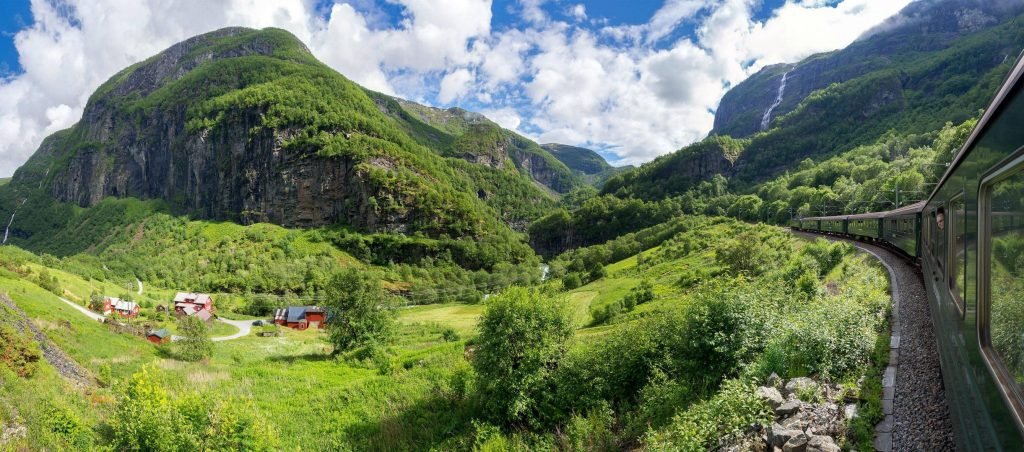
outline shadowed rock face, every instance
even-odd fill
[[[215,50],[207,50],[212,40],[252,31],[242,28],[230,28],[189,39],[114,77],[114,86],[93,96],[79,124],[68,133],[45,141],[32,159],[59,161],[66,158],[68,163],[49,177],[49,192],[55,199],[85,207],[96,205],[107,196],[167,200],[174,208],[199,218],[245,222],[270,222],[292,227],[306,227],[340,223],[377,231],[404,231],[412,217],[427,214],[412,207],[382,214],[374,198],[397,197],[391,193],[383,193],[369,181],[368,172],[375,169],[391,170],[387,157],[357,164],[349,157],[321,157],[315,150],[281,146],[294,131],[286,128],[268,128],[260,124],[265,108],[231,109],[214,129],[188,130],[186,105],[127,114],[119,103],[126,98],[144,98],[210,61],[253,55],[271,56],[275,50],[273,42],[257,35],[231,46],[213,46]],[[20,170],[14,181],[34,185],[49,175]]]

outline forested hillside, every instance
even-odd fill
[[[943,0],[911,4],[902,14],[915,18],[887,25],[842,50],[814,56],[793,65],[768,67],[728,92],[716,115],[716,128],[707,139],[660,158],[634,171],[609,180],[602,192],[624,197],[655,199],[681,195],[717,174],[726,177],[735,191],[751,191],[755,185],[793,169],[794,164],[808,158],[820,161],[862,145],[874,143],[889,132],[899,135],[932,133],[948,122],[959,123],[978,116],[978,111],[985,107],[1024,46],[1024,18],[1018,15],[1022,6],[1011,7],[1005,2],[979,2],[971,0]],[[772,101],[757,100],[775,96],[783,73],[788,73],[783,102],[772,111],[769,127],[763,131],[755,128]]]

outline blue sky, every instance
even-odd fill
[[[606,1],[552,0],[191,0],[4,0],[0,18],[0,177],[9,176],[34,151],[45,136],[76,123],[92,91],[120,69],[151,56],[180,40],[225,26],[278,27],[291,31],[320,59],[354,81],[369,88],[437,107],[457,106],[476,111],[541,143],[556,142],[593,148],[615,163],[638,164],[703,138],[711,128],[715,109],[725,91],[767,65],[795,62],[813,53],[841,48],[906,5],[911,0],[674,0]]]

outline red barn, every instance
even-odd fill
[[[291,306],[284,308],[280,308],[275,311],[274,323],[280,325],[295,329],[304,330],[311,326],[320,329],[324,328],[326,321],[326,311],[320,307],[314,306]]]
[[[152,331],[147,334],[147,340],[155,344],[161,344],[169,342],[171,339],[171,335],[167,329],[160,329]]]
[[[137,303],[123,300],[116,297],[104,297],[103,313],[106,317],[116,312],[120,317],[129,318],[134,318],[138,316],[140,308]]]
[[[209,312],[213,312],[213,299],[207,294],[178,292],[174,299],[175,312],[179,314],[190,316],[204,310]]]

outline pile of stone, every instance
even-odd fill
[[[844,400],[844,392],[839,386],[820,384],[809,378],[801,377],[785,381],[773,374],[766,385],[757,388],[757,395],[766,401],[775,412],[775,420],[768,426],[754,425],[741,434],[723,439],[719,451],[796,452],[839,452],[838,439],[844,437],[847,418],[856,417],[856,404]]]

